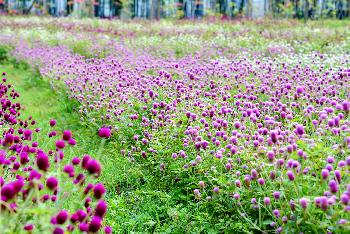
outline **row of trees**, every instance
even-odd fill
[[[312,19],[325,18],[335,18],[342,19],[350,17],[350,0],[0,0],[0,11],[4,13],[17,14],[49,14],[55,16],[59,16],[76,15],[81,17],[88,16],[102,17],[145,18],[156,19],[168,17],[181,18],[200,18],[206,15],[219,15],[224,18],[245,17],[255,18],[264,16]]]

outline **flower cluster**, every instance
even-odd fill
[[[64,150],[68,145],[73,146],[77,143],[71,131],[66,130],[60,135],[54,130],[55,120],[49,121],[52,131],[48,134],[49,138],[46,144],[54,143],[53,148],[49,149],[40,148],[39,143],[32,140],[42,133],[39,128],[32,130],[36,123],[32,118],[21,120],[21,106],[18,100],[19,94],[13,89],[12,85],[6,82],[5,74],[3,74],[0,90],[1,105],[0,122],[2,133],[0,140],[2,147],[0,151],[0,209],[2,222],[7,224],[0,227],[1,231],[10,232],[22,230],[40,232],[47,232],[51,230],[56,234],[76,230],[83,232],[95,233],[103,229],[103,220],[107,211],[107,205],[103,198],[106,191],[102,183],[94,183],[100,174],[102,169],[100,162],[88,155],[81,157],[75,157],[70,161]],[[111,233],[111,228],[107,226],[104,233]],[[43,218],[35,218],[38,214]],[[67,203],[74,204],[67,207]],[[12,223],[14,218],[17,223]]]
[[[271,45],[267,52],[272,58],[260,51],[232,54],[210,40],[208,48],[177,58],[171,49],[163,48],[161,56],[143,48],[133,50],[129,44],[111,42],[100,47],[109,52],[108,56],[88,58],[75,53],[65,45],[51,46],[43,41],[29,45],[24,41],[17,43],[12,54],[19,60],[24,60],[38,68],[43,76],[55,85],[64,80],[69,96],[81,104],[79,111],[82,121],[110,127],[102,127],[97,134],[103,138],[109,138],[115,132],[113,138],[121,149],[120,156],[127,157],[131,163],[136,161],[157,178],[156,183],[163,183],[164,187],[183,192],[179,199],[190,200],[204,206],[221,207],[221,213],[237,215],[255,229],[262,231],[273,229],[277,232],[306,232],[314,228],[319,232],[342,232],[348,227],[350,184],[349,170],[350,166],[350,126],[349,115],[350,63],[348,54],[324,54],[317,52],[296,55],[289,45]],[[81,160],[81,166],[90,173],[98,175],[99,164],[89,165],[90,157],[84,156]],[[63,139],[55,143],[58,151],[63,149],[67,140]],[[179,37],[184,40],[188,39],[188,31],[182,30]],[[266,38],[275,38],[276,35],[260,32]],[[284,33],[286,37],[293,38],[293,34]],[[48,166],[43,162],[41,166],[44,170]],[[198,29],[199,37],[205,33]],[[94,38],[86,36],[86,41]],[[69,175],[72,169],[66,168]],[[292,56],[284,57],[288,53]]]

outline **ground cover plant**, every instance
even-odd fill
[[[81,134],[83,148],[92,147],[100,162],[96,164],[104,170],[94,183],[103,183],[106,187],[105,199],[109,208],[104,220],[108,233],[110,225],[116,233],[143,232],[178,233],[346,233],[350,231],[349,215],[350,183],[349,173],[350,165],[350,87],[349,24],[333,21],[301,23],[295,20],[293,25],[287,21],[215,22],[196,23],[179,20],[178,25],[171,21],[152,22],[90,21],[75,20],[69,23],[64,19],[56,20],[50,19],[25,21],[20,18],[0,18],[4,25],[0,39],[3,62],[27,68],[26,72],[37,72],[32,79],[46,82],[47,88],[62,95],[61,103],[72,103],[66,109],[77,119],[76,127]],[[63,141],[58,133],[53,152],[59,152],[66,140],[63,131]],[[7,96],[3,96],[3,111],[7,110]],[[9,129],[4,127],[3,142],[5,142]],[[5,185],[14,180],[6,174]],[[4,153],[4,159],[8,160],[12,154]],[[92,132],[101,138],[90,138]],[[73,209],[73,204],[67,204],[67,209]],[[51,131],[49,126],[43,126],[44,130]],[[53,231],[51,224],[45,230]],[[58,212],[55,205],[51,212]],[[97,143],[100,147],[89,146]]]

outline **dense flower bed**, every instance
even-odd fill
[[[66,148],[75,146],[76,142],[71,131],[67,130],[62,133],[55,131],[56,120],[52,119],[49,124],[52,131],[45,137],[39,128],[35,128],[36,121],[31,118],[27,119],[21,119],[22,105],[18,102],[19,94],[14,89],[12,84],[6,83],[6,75],[4,72],[0,86],[1,109],[0,116],[0,125],[2,133],[0,141],[2,147],[0,151],[0,185],[1,197],[0,202],[1,222],[1,233],[25,232],[46,233],[51,229],[54,234],[64,233],[64,231],[98,232],[102,228],[102,223],[107,210],[107,204],[103,199],[105,191],[103,184],[96,182],[101,172],[102,167],[99,161],[87,155],[74,157],[70,162],[66,158]],[[104,227],[105,233],[111,233],[111,227]],[[70,203],[70,211],[66,209],[66,203]],[[41,137],[48,138],[45,140],[35,141]]]
[[[181,202],[190,200],[220,216],[231,215],[238,221],[249,224],[251,228],[262,231],[271,230],[278,232],[345,232],[349,230],[350,168],[350,122],[349,117],[350,63],[348,54],[296,53],[289,51],[276,57],[267,56],[263,53],[224,53],[213,45],[208,49],[176,59],[171,49],[162,51],[162,56],[143,49],[133,51],[130,46],[120,43],[100,46],[111,52],[102,58],[96,57],[88,58],[73,52],[67,45],[49,46],[43,41],[29,44],[25,41],[15,43],[13,54],[18,60],[23,60],[35,67],[54,85],[64,84],[69,96],[79,102],[82,121],[104,126],[99,133],[101,137],[109,137],[112,132],[112,140],[119,143],[120,157],[128,157],[131,163],[142,163],[156,178],[158,183],[169,189],[180,191],[177,199]],[[280,54],[286,47],[275,48],[273,53]]]

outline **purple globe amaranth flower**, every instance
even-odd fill
[[[62,140],[57,140],[56,142],[56,146],[58,149],[62,149],[65,148],[65,142]]]
[[[80,223],[81,222],[85,219],[87,215],[85,211],[80,209],[81,210],[79,210],[75,213],[78,215],[79,219]]]
[[[12,134],[8,133],[7,133],[4,138],[3,143],[4,146],[8,146],[13,144],[14,142],[14,136]]]
[[[249,175],[245,175],[247,176],[244,176],[244,182],[245,186],[249,187],[250,186],[250,182],[251,180]]]
[[[48,157],[44,152],[40,151],[37,153],[36,162],[36,163],[39,169],[45,171],[47,171],[50,165],[49,163],[49,159]]]
[[[105,193],[106,191],[104,186],[100,183],[96,184],[93,190],[94,196],[96,199],[100,199]]]
[[[46,185],[49,189],[53,190],[57,188],[58,184],[58,180],[54,177],[49,177],[46,181]]]
[[[213,192],[215,193],[219,193],[219,187],[214,187]]]
[[[336,181],[335,180],[331,180],[329,183],[329,188],[332,193],[337,193],[338,191],[338,185]]]
[[[111,130],[110,129],[106,127],[103,127],[99,129],[98,135],[102,138],[110,138],[111,134]]]
[[[305,134],[304,126],[300,124],[296,125],[296,132],[298,135],[302,135]]]
[[[204,188],[205,186],[205,182],[203,181],[199,181],[198,185],[199,185],[200,188]]]
[[[56,120],[55,119],[51,119],[49,122],[50,126],[52,127],[56,125]]]
[[[113,233],[112,232],[112,228],[110,226],[106,226],[104,229],[104,232],[107,234]]]
[[[34,225],[32,224],[27,224],[24,226],[24,230],[28,231],[32,231],[34,229]]]
[[[273,161],[275,157],[275,153],[271,151],[267,152],[267,157],[269,161]]]
[[[195,196],[200,196],[200,190],[198,189],[194,189],[193,192]]]
[[[92,216],[91,222],[90,220],[89,226],[88,228],[89,232],[95,233],[98,232],[102,225],[102,221],[100,217],[96,216],[94,216],[93,218]]]
[[[276,210],[273,210],[273,213],[276,218],[279,218],[280,216],[280,211],[278,209],[274,209]]]
[[[348,220],[344,219],[340,219],[338,222],[338,224],[343,225],[347,224],[348,222]]]
[[[101,170],[101,165],[99,161],[94,159],[90,159],[87,163],[86,168],[90,174],[99,174]]]
[[[269,197],[265,197],[263,200],[265,205],[270,205],[271,203],[271,201]]]
[[[341,171],[339,170],[335,170],[334,173],[336,179],[338,183],[341,183]]]
[[[63,169],[64,172],[68,174],[74,173],[74,166],[72,165],[65,165]]]
[[[24,130],[23,134],[26,140],[30,140],[32,135],[32,131],[29,129],[25,129],[27,130]]]
[[[75,156],[72,160],[72,164],[74,165],[78,165],[80,162],[80,158],[76,157]]]
[[[342,107],[345,112],[349,112],[350,110],[350,102],[346,100],[345,99],[342,103]]]
[[[288,177],[290,181],[294,181],[295,180],[295,176],[293,172],[294,171],[287,171],[287,177]]]
[[[349,196],[350,192],[349,194],[343,193],[345,194],[342,194],[340,199],[341,201],[344,205],[348,205],[350,200],[350,194]]]
[[[306,209],[308,205],[308,200],[305,198],[301,198],[299,201],[300,204],[303,209]]]
[[[72,223],[76,223],[79,219],[79,217],[77,213],[73,213],[70,218],[70,220]]]
[[[8,184],[4,185],[1,189],[1,199],[4,199],[5,197],[6,201],[7,201],[13,198],[16,194],[15,188],[14,188],[13,184],[9,183],[11,184]]]
[[[304,93],[305,89],[303,86],[297,86],[296,90],[297,94],[300,94]]]
[[[64,230],[62,228],[58,227],[56,227],[53,232],[53,234],[64,234]]]
[[[295,210],[295,206],[296,206],[294,201],[292,199],[289,203],[291,210],[295,211],[293,210]]]
[[[29,162],[30,160],[30,159],[27,152],[21,152],[20,155],[20,163],[23,165]]]
[[[59,212],[56,216],[56,220],[58,224],[62,224],[65,223],[68,218],[69,214],[66,210],[63,210]]]
[[[329,170],[327,169],[322,169],[321,174],[321,175],[324,180],[328,178],[329,174]]]
[[[82,168],[86,169],[89,161],[90,161],[91,157],[88,155],[84,155],[81,161],[82,167]]]
[[[65,130],[63,131],[63,135],[62,139],[66,141],[70,140],[72,137],[72,132],[69,130]]]
[[[260,178],[257,180],[260,185],[264,185],[265,184],[265,180],[262,178]]]
[[[80,223],[79,226],[79,230],[83,232],[87,232],[89,229],[89,225],[86,223]]]
[[[68,144],[72,146],[76,145],[77,142],[76,141],[74,138],[71,138],[68,140]]]
[[[15,193],[19,193],[23,187],[24,186],[24,182],[23,178],[20,178],[15,181],[11,183],[15,191]]]
[[[98,202],[95,209],[95,215],[101,218],[103,218],[107,211],[107,203],[104,201],[102,200]]]
[[[276,234],[279,234],[283,232],[283,227],[278,227],[276,230]]]
[[[280,192],[279,191],[275,191],[274,193],[273,191],[273,195],[276,200],[280,199]]]

